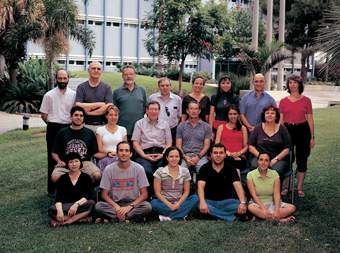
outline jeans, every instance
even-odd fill
[[[208,206],[208,212],[210,215],[226,221],[231,222],[235,219],[235,214],[240,204],[240,201],[236,199],[229,199],[217,201],[213,200],[206,199],[206,202]]]
[[[173,220],[183,220],[185,216],[186,216],[193,210],[197,208],[198,200],[198,199],[197,195],[192,195],[187,197],[187,198],[180,206],[177,210],[173,211],[166,205],[161,201],[157,199],[153,199],[151,202],[152,207],[154,211],[162,215],[170,217]]]

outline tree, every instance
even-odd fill
[[[241,52],[238,57],[251,73],[253,76],[257,73],[261,73],[264,75],[272,68],[277,64],[282,61],[291,57],[286,55],[285,55],[280,52],[280,50],[285,44],[274,41],[269,45],[262,44],[258,49],[258,51],[256,51],[252,48],[248,46],[241,49]]]
[[[73,0],[61,0],[57,1],[53,0],[43,0],[46,8],[45,17],[47,25],[42,39],[42,43],[45,51],[48,68],[48,83],[49,89],[52,89],[54,85],[54,80],[53,65],[57,57],[62,53],[67,52],[69,40],[70,37],[80,42],[91,55],[95,45],[93,32],[78,23],[77,14],[77,7]]]
[[[339,70],[340,62],[340,15],[339,17],[340,9],[340,0],[335,0],[329,9],[325,11],[324,15],[324,19],[317,32],[318,34],[316,39],[316,43],[319,43],[318,48],[324,52],[325,65],[323,66],[322,70],[327,71],[334,71]]]
[[[2,0],[0,4],[0,76],[3,76],[4,69],[4,65],[6,62],[10,78],[11,83],[16,83],[17,79],[17,74],[18,62],[26,57],[26,43],[30,40],[36,40],[42,36],[45,23],[43,16],[45,9],[42,0],[10,0],[6,1]]]
[[[182,79],[184,68],[185,59],[189,55],[200,57],[210,58],[213,52],[216,41],[214,30],[213,19],[207,15],[207,11],[204,11],[199,0],[184,0],[180,1],[170,0],[155,0],[153,3],[153,10],[147,18],[146,26],[149,31],[145,43],[147,49],[150,55],[158,57],[164,55],[167,59],[169,63],[175,61],[179,62],[179,90],[181,93],[182,87]]]

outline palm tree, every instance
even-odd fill
[[[269,45],[264,45],[258,48],[258,51],[256,51],[250,47],[245,47],[241,48],[241,51],[238,57],[244,65],[245,64],[248,69],[253,76],[257,73],[261,73],[264,75],[272,68],[277,64],[282,61],[292,57],[281,53],[280,50],[285,44],[274,41]]]
[[[325,12],[323,21],[318,32],[318,36],[316,39],[316,41],[319,45],[320,50],[324,52],[324,57],[326,61],[325,65],[323,70],[331,71],[336,69],[340,64],[340,15],[339,17],[340,9],[340,1],[336,0],[330,8]]]
[[[45,5],[46,11],[45,15],[47,26],[42,41],[45,51],[49,75],[49,89],[52,89],[54,85],[53,70],[53,64],[55,63],[55,59],[61,54],[67,52],[70,37],[80,42],[89,53],[91,55],[95,44],[94,39],[94,35],[92,31],[84,27],[78,23],[77,15],[78,15],[77,7],[72,0],[61,0],[57,1],[53,0],[43,0]]]

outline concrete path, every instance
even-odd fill
[[[19,114],[10,114],[3,112],[0,111],[0,134],[1,134],[7,131],[15,129],[22,129],[23,127],[23,115]],[[40,115],[31,115],[30,119],[28,121],[29,127],[45,127],[46,125],[44,121],[40,118]]]

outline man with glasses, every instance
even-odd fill
[[[170,79],[165,77],[159,79],[158,82],[159,92],[153,94],[149,96],[149,101],[157,101],[160,105],[160,112],[159,119],[166,121],[169,125],[171,129],[171,133],[172,137],[173,145],[175,145],[176,131],[178,123],[179,125],[182,109],[182,102],[181,98],[177,95],[171,92],[171,84]]]
[[[105,121],[105,112],[108,106],[113,104],[112,101],[112,90],[110,86],[106,84],[101,81],[102,65],[98,62],[93,62],[88,66],[89,80],[81,84],[77,87],[76,96],[76,105],[82,107],[86,113],[85,118],[85,122],[86,126],[95,131],[96,128],[101,125],[104,125]]]

